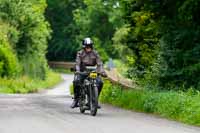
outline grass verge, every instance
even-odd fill
[[[49,88],[57,84],[62,80],[59,74],[51,71],[49,71],[47,75],[47,79],[45,80],[40,80],[29,78],[31,77],[24,76],[17,79],[0,78],[0,93],[12,93],[10,94],[19,93],[23,94],[28,93],[32,93],[37,92],[42,89]]]
[[[162,91],[138,90],[125,90],[119,86],[113,85],[108,81],[105,81],[104,88],[103,90],[100,98],[101,102],[111,104],[115,106],[122,107],[122,108],[136,111],[148,113],[152,113],[160,116],[166,118],[182,122],[188,124],[199,126],[200,126],[200,92],[192,90],[191,88],[188,92]]]
[[[74,93],[73,83],[72,85],[71,83],[70,88],[70,94],[73,95]]]

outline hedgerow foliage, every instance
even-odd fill
[[[192,87],[199,89],[200,83],[200,76],[197,75],[200,73],[200,47],[199,43],[200,33],[200,0],[116,0],[77,0],[73,1],[61,0],[48,0],[49,6],[46,16],[50,21],[54,31],[53,38],[50,42],[48,57],[51,60],[74,60],[76,51],[80,48],[82,39],[89,36],[94,40],[96,49],[98,50],[104,62],[107,61],[110,57],[119,59],[129,66],[128,77],[141,81],[145,84],[151,83],[160,87],[169,89],[180,88],[186,89]]]
[[[6,62],[11,65],[3,65],[7,67],[2,67],[2,72],[1,76],[9,76],[14,75],[12,74],[21,70],[21,74],[25,74],[30,76],[44,79],[46,74],[47,66],[45,57],[47,45],[47,40],[50,35],[49,23],[45,21],[44,12],[47,6],[45,0],[0,0],[0,31],[4,31],[1,37],[0,41],[1,51],[0,50],[1,58],[0,62]],[[16,68],[19,70],[15,70],[17,65],[14,64],[19,63],[21,68]],[[1,63],[1,67],[2,66],[3,63]]]
[[[125,61],[130,65],[129,74],[130,77],[135,77],[141,79],[145,81],[150,80],[150,84],[154,83],[165,88],[173,89],[177,87],[182,88],[188,88],[192,86],[196,88],[199,88],[200,79],[198,75],[200,72],[200,47],[199,42],[200,32],[200,19],[199,14],[200,8],[200,0],[186,0],[142,0],[144,1],[136,0],[128,0],[124,1],[122,0],[122,4],[124,8],[124,17],[126,21],[126,26],[117,31],[126,31],[124,32],[116,32],[114,38],[114,42],[117,44],[124,45],[124,51],[128,50],[131,52],[125,52]]]

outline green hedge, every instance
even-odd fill
[[[125,90],[118,86],[113,85],[107,81],[106,80],[104,88],[101,95],[101,101],[104,103],[109,103],[122,108],[143,112],[156,114],[161,116],[167,118],[175,120],[189,124],[200,126],[200,92],[196,91],[193,90],[195,89],[189,89],[189,92],[161,91],[139,90]]]

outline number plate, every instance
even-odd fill
[[[90,73],[89,77],[92,78],[97,78],[97,73],[93,73],[95,72],[91,73]]]

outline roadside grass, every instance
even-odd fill
[[[73,83],[72,85],[71,83],[70,88],[70,95],[73,95],[74,93]]]
[[[111,84],[109,81],[105,81],[104,88],[101,94],[100,99],[102,103],[108,103],[125,109],[132,110],[140,112],[151,113],[158,115],[162,117],[178,121],[188,124],[199,126],[200,126],[200,92],[192,90],[191,88],[188,92],[184,92],[180,91],[179,92],[173,91],[154,91],[145,89],[141,90],[126,90],[119,86]]]
[[[33,93],[38,92],[38,91],[43,89],[47,89],[54,86],[60,82],[62,81],[61,76],[57,73],[54,72],[50,70],[49,71],[47,75],[47,79],[45,80],[32,79],[32,78],[25,76],[16,79],[0,78],[0,93],[12,93],[10,94],[18,93],[22,94],[29,93]]]

